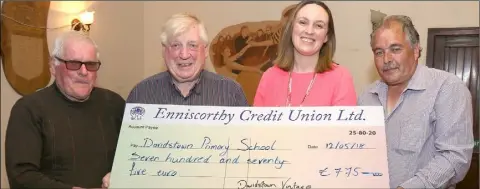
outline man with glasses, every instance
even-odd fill
[[[100,188],[102,184],[102,177],[110,171],[115,153],[116,145],[121,125],[125,103],[124,99],[114,92],[94,86],[100,66],[99,55],[94,41],[82,33],[72,31],[63,34],[56,39],[50,62],[50,70],[56,81],[50,86],[21,98],[12,107],[6,133],[5,151],[6,157],[6,170],[11,188]]]

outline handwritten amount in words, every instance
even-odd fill
[[[231,157],[227,157],[228,152],[229,150],[242,151],[254,151],[258,150],[262,151],[285,150],[289,149],[277,149],[275,145],[277,141],[275,140],[269,144],[260,144],[257,142],[253,143],[247,138],[240,140],[242,148],[231,149],[230,144],[215,144],[210,137],[207,136],[203,138],[201,145],[197,146],[193,144],[182,144],[177,141],[173,142],[168,141],[161,143],[157,142],[150,138],[144,138],[142,144],[131,144],[131,147],[138,148],[164,148],[184,150],[194,150],[199,149],[219,151],[219,156],[222,156],[217,163],[225,163],[238,164],[242,163],[239,155]],[[163,158],[156,156],[140,155],[134,151],[131,155],[130,161],[135,161],[165,162],[174,163],[211,163],[211,159],[212,155],[204,156],[176,156],[172,153],[169,153]],[[276,156],[271,157],[253,158],[245,159],[247,164],[275,164],[277,169],[281,169],[284,164],[288,164],[288,161]]]

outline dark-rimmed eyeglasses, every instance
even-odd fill
[[[98,71],[100,67],[101,63],[100,61],[96,62],[84,62],[73,60],[65,60],[55,56],[54,58],[60,61],[61,62],[65,63],[67,69],[70,70],[74,71],[78,70],[83,66],[81,65],[85,65],[85,68],[89,71]]]

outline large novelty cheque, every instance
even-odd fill
[[[381,107],[278,107],[273,108],[259,107],[225,107],[127,104],[111,175],[111,188],[251,188],[389,188],[389,181],[385,132],[383,111]]]

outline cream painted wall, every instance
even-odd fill
[[[99,86],[115,91],[126,98],[131,88],[139,81],[144,78],[143,29],[143,2],[114,2],[100,1],[96,2],[88,1],[84,2],[64,1],[51,1],[47,27],[52,28],[62,26],[69,23],[78,13],[82,12],[86,9],[95,11],[95,22],[92,26],[90,35],[96,42],[100,51],[100,57],[102,64],[97,81]],[[2,66],[1,75],[1,162],[1,188],[8,188],[8,181],[6,176],[4,160],[4,146],[5,132],[11,108],[20,97],[10,86],[5,77]],[[49,30],[47,35],[50,52],[52,50],[55,37],[61,32],[71,29],[68,27],[60,29],[54,30]]]
[[[56,27],[69,23],[73,16],[87,8],[95,11],[95,22],[92,26],[91,36],[97,41],[100,50],[103,63],[98,80],[100,86],[108,88],[117,92],[126,98],[130,89],[140,80],[165,69],[162,59],[159,37],[161,25],[169,15],[179,12],[190,12],[198,15],[205,23],[211,39],[225,26],[248,21],[276,20],[280,18],[281,11],[287,6],[297,2],[279,1],[275,2],[265,1],[256,2],[250,1],[217,1],[213,2],[201,1],[185,1],[175,2],[171,1],[135,2],[111,2],[106,1],[92,2],[51,1],[51,8],[48,21],[48,27]],[[431,1],[409,2],[405,1],[393,2],[366,2],[327,1],[333,12],[337,37],[337,50],[335,58],[337,62],[349,68],[355,80],[355,86],[358,94],[362,91],[364,87],[375,79],[377,75],[373,69],[373,60],[369,45],[369,35],[371,30],[370,19],[370,9],[379,10],[387,14],[405,14],[411,16],[421,36],[421,43],[426,52],[427,29],[434,27],[456,27],[479,26],[479,3],[472,1],[467,2],[447,1],[437,2]],[[4,165],[4,155],[3,150],[5,131],[11,107],[20,96],[14,92],[7,82],[2,69],[1,78],[1,138],[2,152],[1,163]],[[51,50],[54,38],[60,30],[48,31],[48,39]],[[1,188],[9,187],[3,165],[2,167]],[[422,56],[421,63],[425,63],[425,56]]]
[[[404,14],[411,17],[420,35],[422,48],[426,49],[427,29],[434,27],[479,27],[479,2],[471,1],[417,1],[390,1],[327,1],[326,3],[330,8],[334,17],[337,42],[337,48],[335,56],[335,60],[349,69],[352,73],[355,80],[355,87],[358,93],[362,92],[364,87],[378,77],[374,68],[372,54],[369,44],[371,28],[370,19],[370,9],[379,10],[387,14]],[[197,14],[205,23],[211,39],[224,27],[248,21],[279,20],[282,11],[286,6],[297,3],[298,1],[194,1],[188,2],[184,1],[174,2],[151,1],[144,3],[145,51],[145,63],[144,70],[145,76],[150,75],[165,69],[163,64],[157,64],[162,61],[161,56],[160,45],[157,39],[161,29],[161,25],[169,15],[179,12],[189,12]],[[420,62],[425,63],[426,53],[425,49]]]

